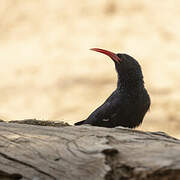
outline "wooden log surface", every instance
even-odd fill
[[[0,122],[0,179],[45,180],[99,180],[118,180],[133,179],[144,180],[148,179],[153,180],[172,180],[180,179],[180,140],[173,138],[162,132],[145,132],[118,127],[116,128],[104,128],[89,126],[76,126],[53,127],[22,124]]]

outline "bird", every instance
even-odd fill
[[[146,89],[144,84],[143,75],[140,64],[134,58],[127,54],[121,53],[117,53],[117,54],[107,50],[98,48],[93,48],[89,49],[104,54],[108,56],[113,60],[117,74],[117,88],[112,93],[105,101],[102,105],[92,112],[87,119],[81,121],[74,124],[75,126],[88,124],[94,126],[104,127],[109,128],[113,128],[118,126],[122,126],[128,128],[135,128],[139,126],[143,121],[143,119],[150,107],[151,102],[150,97]]]

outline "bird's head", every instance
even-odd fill
[[[123,83],[125,86],[129,86],[136,85],[136,83],[142,83],[143,85],[143,77],[140,65],[139,64],[134,58],[126,54],[118,53],[117,54],[110,51],[98,48],[92,48],[91,50],[99,52],[104,54],[108,56],[114,61],[116,70],[118,74],[118,83],[122,85]]]

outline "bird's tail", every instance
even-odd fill
[[[86,121],[84,120],[82,121],[76,122],[74,125],[76,126],[81,125]]]

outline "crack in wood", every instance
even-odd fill
[[[11,157],[6,154],[0,152],[0,155],[5,158],[7,159],[15,162],[23,165],[31,168],[34,169],[34,170],[39,172],[40,173],[45,175],[46,176],[47,176],[52,179],[56,180],[56,178],[50,174],[47,173],[34,166],[27,163],[19,160]]]
[[[105,158],[105,164],[109,166],[110,168],[110,170],[106,173],[105,178],[105,180],[109,180],[120,179],[115,172],[116,172],[115,169],[117,163],[116,159],[118,154],[119,153],[117,149],[111,148],[113,149],[105,149],[101,152],[104,154]]]
[[[2,179],[6,180],[4,179],[9,180],[18,180],[22,179],[23,176],[20,174],[16,173],[10,174],[6,172],[0,170],[0,179]]]

